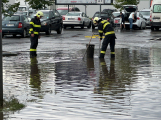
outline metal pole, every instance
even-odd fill
[[[0,106],[3,106],[3,72],[2,59],[2,0],[0,0]]]
[[[85,15],[86,13],[86,4],[85,6]]]

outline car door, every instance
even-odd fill
[[[62,27],[63,22],[62,17],[57,10],[55,10],[53,11],[55,24],[54,25],[54,29],[57,30],[61,27]]]
[[[83,11],[82,16],[84,23],[85,26],[88,26],[89,22],[89,21],[85,13]]]
[[[26,32],[29,33],[30,25],[29,20],[27,16],[23,16],[24,18],[24,25],[27,30]]]

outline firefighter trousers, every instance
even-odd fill
[[[36,57],[37,55],[36,51],[38,51],[36,49],[38,45],[38,35],[34,35],[34,37],[31,37],[30,35],[30,43],[31,41],[30,50],[30,57]]]
[[[110,43],[111,59],[112,58],[116,57],[115,56],[115,36],[111,36],[107,35],[107,37],[106,35],[103,41],[101,50],[99,58],[104,58],[106,51],[107,48],[109,43]]]

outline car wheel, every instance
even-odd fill
[[[22,34],[20,35],[24,38],[25,38],[27,33],[26,30],[27,29],[24,29]]]
[[[81,29],[84,29],[84,22],[81,27]]]
[[[75,26],[71,26],[72,30],[74,27]]]
[[[141,22],[141,26],[139,28],[141,31],[143,29],[142,24]]]
[[[95,29],[95,27],[92,23],[92,29]]]
[[[159,28],[158,27],[155,28],[158,32]]]
[[[59,29],[57,30],[57,34],[61,34],[62,30],[62,26],[60,25]]]
[[[2,34],[2,39],[4,36],[4,34]]]
[[[50,35],[51,33],[51,28],[50,25],[47,31],[46,30],[46,35]]]
[[[87,27],[88,28],[90,29],[91,27],[91,21]]]

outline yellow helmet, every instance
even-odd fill
[[[96,16],[93,20],[93,23],[96,24],[98,22],[99,18],[97,17]]]
[[[36,15],[38,18],[43,17],[43,12],[39,11],[36,13]]]

